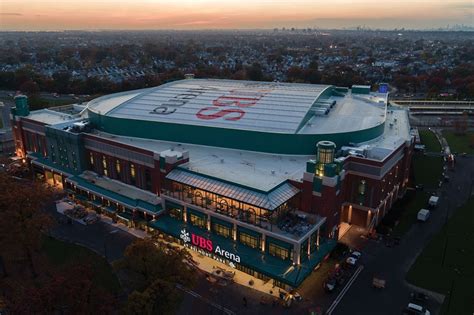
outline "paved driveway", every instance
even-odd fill
[[[400,245],[390,248],[381,243],[371,240],[364,240],[360,245],[364,252],[362,263],[365,267],[346,295],[333,313],[337,315],[354,314],[400,314],[409,301],[409,294],[413,289],[405,280],[405,275],[418,255],[434,235],[438,233],[446,221],[446,217],[451,215],[457,207],[463,204],[469,197],[471,193],[474,170],[474,158],[464,158],[460,157],[457,161],[455,172],[449,172],[451,180],[440,189],[440,204],[427,223],[416,223],[401,240]],[[370,287],[374,275],[386,279],[386,289],[378,291]],[[433,314],[438,314],[442,301],[437,293],[429,307]]]

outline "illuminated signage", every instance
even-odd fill
[[[240,256],[230,252],[222,248],[218,245],[214,246],[212,240],[206,238],[193,233],[189,233],[186,229],[182,229],[181,232],[180,237],[183,241],[185,243],[194,245],[199,248],[226,258],[240,264]]]

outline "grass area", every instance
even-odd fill
[[[452,152],[462,153],[465,152],[469,154],[474,154],[474,148],[469,145],[471,141],[471,138],[474,137],[474,132],[467,132],[466,134],[462,135],[456,135],[454,132],[450,131],[445,131],[444,130],[443,135],[446,139],[449,145]]]
[[[425,145],[426,151],[431,152],[440,152],[441,150],[441,146],[437,138],[433,132],[429,130],[419,130],[419,132],[421,143]]]
[[[467,203],[456,211],[445,227],[433,238],[417,259],[407,274],[407,280],[411,283],[424,288],[447,295],[442,307],[441,314],[448,315],[454,315],[473,314],[474,310],[474,300],[473,296],[474,288],[474,198],[471,198]]]
[[[121,286],[115,274],[113,273],[112,268],[105,259],[94,252],[84,247],[52,238],[44,237],[43,245],[43,249],[53,265],[60,266],[72,262],[82,262],[91,263],[94,271],[94,280],[95,284],[107,290],[113,294],[118,294],[121,290]]]
[[[419,210],[426,207],[429,197],[429,191],[435,189],[437,186],[441,177],[443,165],[443,159],[440,157],[433,157],[424,155],[420,153],[413,156],[413,161],[415,184],[421,184],[425,187],[424,191],[408,191],[403,199],[397,201],[392,208],[387,214],[383,220],[383,225],[386,227],[381,227],[380,231],[393,226],[392,235],[400,237],[406,233],[417,219],[417,214]]]
[[[412,161],[414,170],[415,184],[422,184],[426,187],[430,189],[437,187],[439,180],[440,180],[443,166],[443,161],[442,157],[436,157],[428,156],[421,154],[415,154]]]
[[[406,233],[411,227],[416,220],[417,216],[419,210],[426,207],[429,197],[428,193],[419,191],[421,192],[415,192],[413,197],[401,200],[399,204],[394,205],[391,211],[395,211],[400,207],[401,214],[398,220],[398,224],[393,228],[392,234],[399,237]]]

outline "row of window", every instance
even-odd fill
[[[284,260],[291,259],[292,257],[292,251],[288,248],[269,242],[268,245],[268,253],[273,256],[277,257]],[[253,235],[240,231],[238,237],[239,242],[244,245],[256,249],[261,249],[261,242],[260,237]],[[215,234],[228,238],[231,238],[234,230],[230,227],[217,223],[212,223],[212,229]],[[207,229],[207,218],[197,215],[190,212],[188,222],[192,225],[203,229]],[[174,207],[169,209],[169,212],[171,216],[181,220],[182,214],[182,209]]]
[[[114,175],[109,173],[110,166],[109,164],[110,160],[103,154],[98,162],[102,165],[102,174],[107,177],[111,177]],[[130,184],[137,186],[137,172],[135,163],[129,163],[129,171],[128,175],[129,175]],[[115,169],[115,177],[119,180],[123,180],[127,177],[124,177],[122,165],[120,159],[115,159],[114,165]],[[152,178],[150,170],[145,168],[144,175],[144,181],[145,189],[152,192]],[[91,169],[97,171],[95,167],[95,156],[91,151],[89,154],[89,160]]]

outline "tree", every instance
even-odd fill
[[[125,310],[126,313],[131,314],[174,314],[176,310],[176,306],[180,302],[181,296],[174,284],[157,279],[147,289],[142,292],[136,291],[133,292],[129,295],[127,304]],[[167,298],[162,298],[165,294]]]
[[[263,80],[263,73],[260,64],[256,63],[255,63],[247,69],[247,75],[250,80],[255,81],[259,81]]]
[[[32,182],[20,182],[11,178],[4,173],[0,173],[0,255],[6,261],[16,261],[24,259],[33,277],[37,276],[34,260],[34,256],[41,246],[41,241],[43,233],[47,232],[53,223],[52,218],[42,210],[45,205],[52,200],[52,191],[42,183]]]
[[[63,269],[54,269],[49,277],[41,280],[41,286],[36,283],[22,283],[12,287],[10,291],[8,302],[8,307],[12,314],[59,314],[63,313],[74,314],[108,314],[113,313],[116,304],[114,298],[107,292],[93,283],[93,272],[91,266],[87,264],[72,264]]]
[[[191,285],[195,279],[194,270],[187,264],[184,261],[192,259],[186,249],[169,249],[162,244],[158,247],[152,239],[137,239],[126,248],[123,259],[113,264],[116,270],[126,272],[129,283],[126,285],[133,291],[130,295],[127,302],[126,311],[131,314],[167,314],[175,310],[180,297],[180,293],[176,287],[176,284],[187,286]]]

